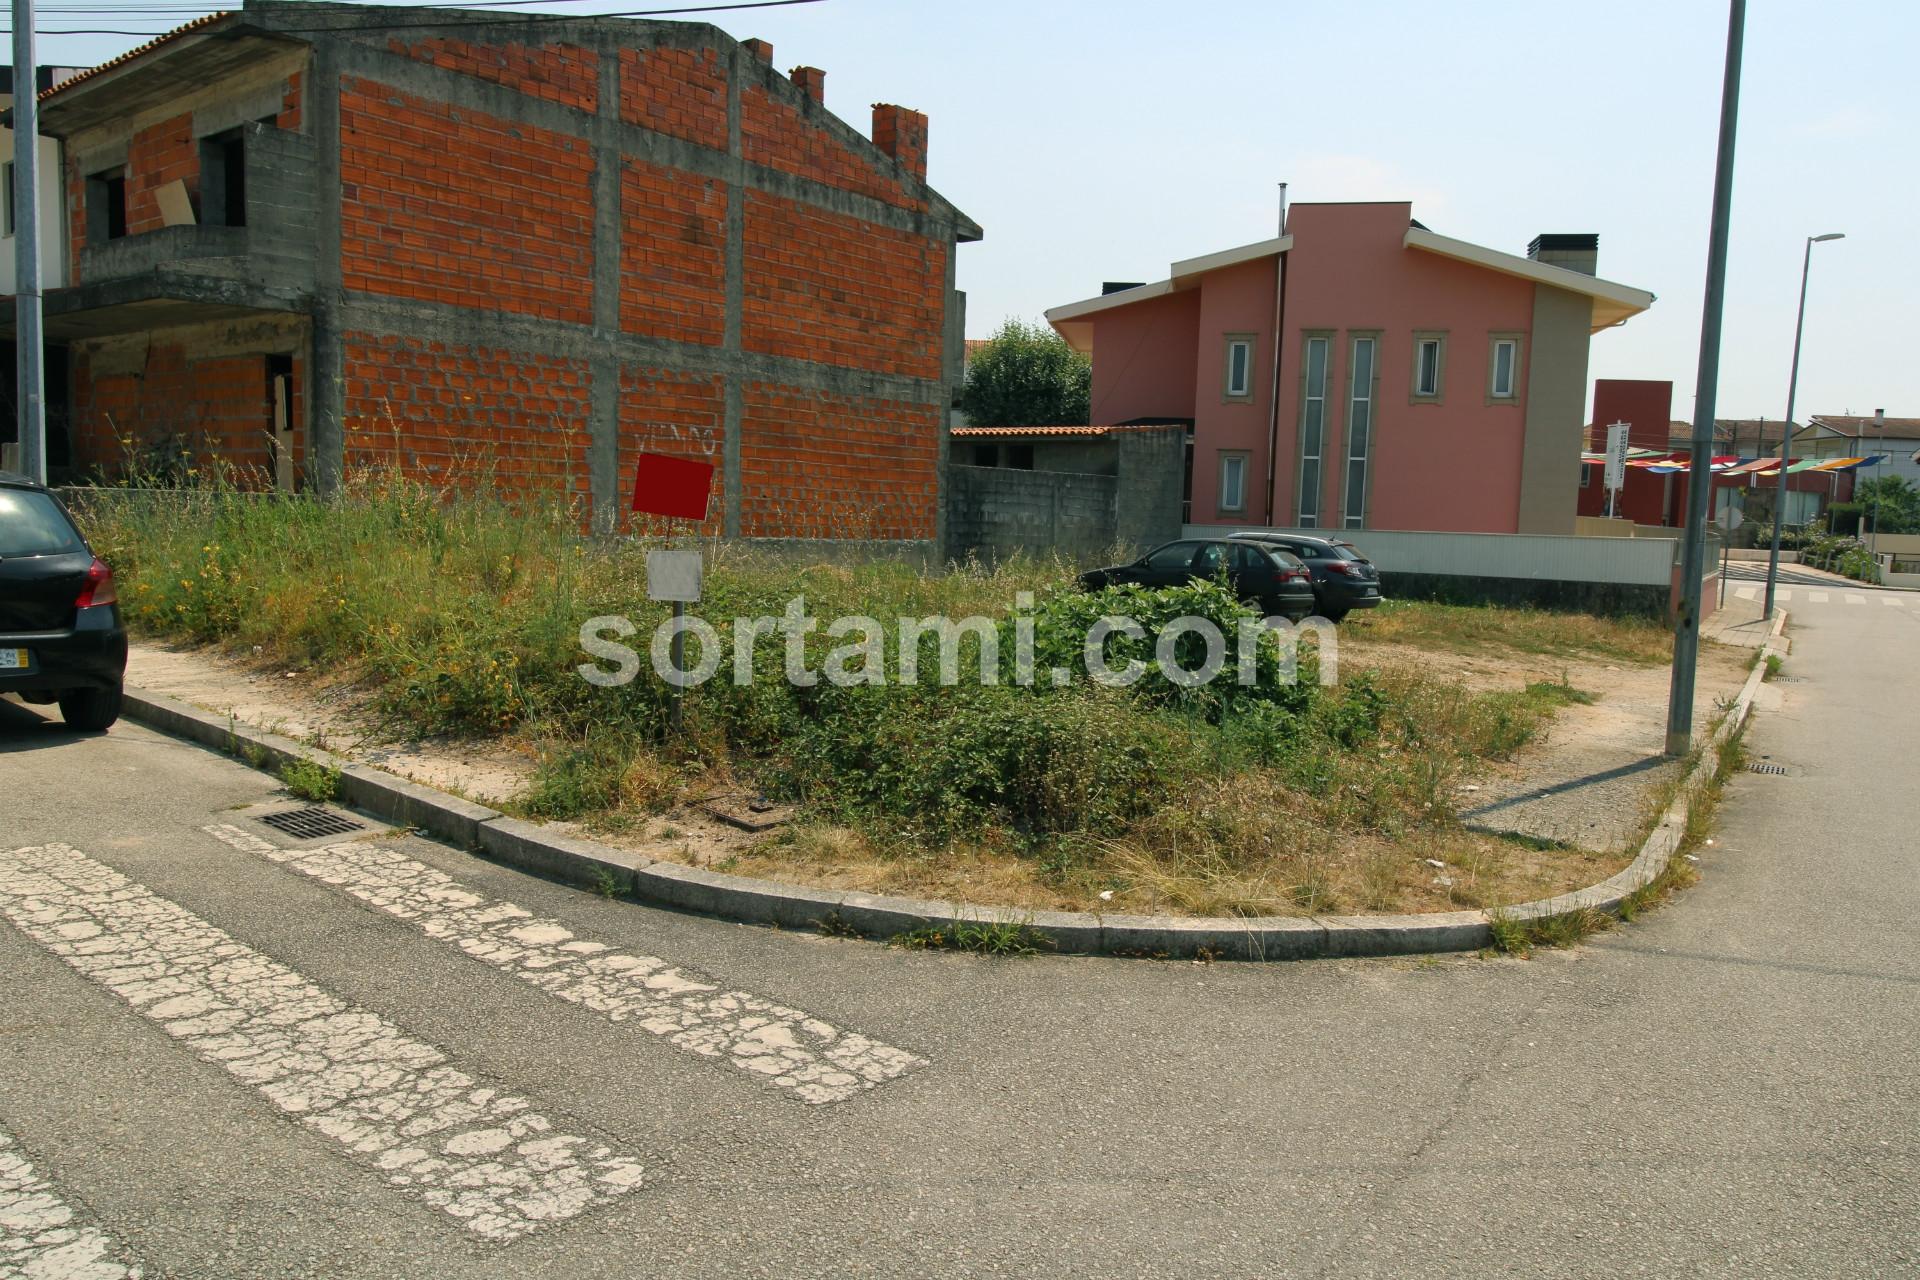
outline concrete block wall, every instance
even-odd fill
[[[1161,430],[1132,430],[1114,433],[1116,488],[1114,527],[1111,540],[1142,551],[1181,537],[1187,442],[1185,428],[1178,427]]]
[[[1106,556],[1114,542],[1117,477],[1076,473],[951,465],[946,499],[950,558],[973,556],[991,561],[1020,552],[1042,556],[1058,554],[1075,563],[1091,563]]]

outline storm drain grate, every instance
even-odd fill
[[[313,806],[259,816],[259,821],[293,838],[303,840],[350,833],[366,830],[365,824],[355,819],[323,807]]]
[[[1747,765],[1748,771],[1761,774],[1776,776],[1786,776],[1789,771],[1785,766],[1773,763],[1763,762],[1757,762]]]

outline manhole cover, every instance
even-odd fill
[[[1789,771],[1785,766],[1768,762],[1758,762],[1747,765],[1748,771],[1761,774],[1777,776],[1786,776]]]
[[[258,820],[295,839],[304,840],[351,833],[366,830],[365,824],[351,817],[323,807],[313,806],[261,815]]]

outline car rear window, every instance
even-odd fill
[[[1352,544],[1337,543],[1332,546],[1339,558],[1354,561],[1363,561],[1367,558]]]
[[[76,552],[85,549],[81,538],[56,501],[48,494],[34,490],[0,488],[0,557],[52,555]]]

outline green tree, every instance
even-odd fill
[[[1086,425],[1090,419],[1091,361],[1045,325],[1009,319],[971,359],[959,406],[972,426],[1021,426]]]
[[[1862,481],[1857,487],[1851,504],[1865,513],[1866,521],[1863,527],[1887,533],[1907,533],[1920,532],[1920,490],[1903,477],[1892,474]]]

